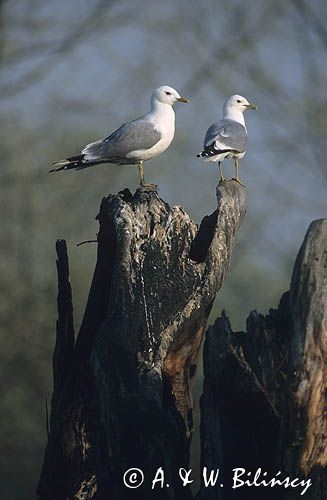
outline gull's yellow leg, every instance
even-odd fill
[[[235,161],[236,175],[236,181],[241,185],[245,187],[245,184],[242,183],[239,177],[238,168],[238,160],[236,157]]]
[[[144,176],[143,165],[143,161],[140,161],[138,165],[139,169],[140,183],[141,186],[145,186]]]
[[[222,168],[222,166],[221,161],[218,161],[219,172],[220,174],[220,178],[219,182],[223,182],[225,179],[223,175]]]

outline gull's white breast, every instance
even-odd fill
[[[148,114],[146,118],[147,119],[154,124],[156,130],[160,132],[161,138],[155,145],[148,149],[142,149],[133,151],[126,155],[128,157],[137,160],[142,160],[144,161],[149,160],[159,155],[167,149],[171,143],[174,137],[175,129],[175,114],[171,106],[167,106],[166,109],[161,110],[161,112],[153,112]]]

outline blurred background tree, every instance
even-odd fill
[[[202,146],[203,136],[208,125],[219,117],[225,97],[237,92],[258,104],[260,112],[246,115],[250,141],[247,157],[241,162],[241,177],[247,186],[248,210],[233,257],[232,267],[222,292],[218,295],[213,316],[224,307],[232,319],[234,328],[243,328],[247,313],[255,307],[263,313],[276,302],[289,283],[292,263],[311,219],[325,216],[326,178],[324,133],[327,125],[326,74],[326,34],[323,20],[327,18],[327,4],[322,0],[270,0],[256,1],[188,0],[157,2],[152,0],[70,1],[0,1],[0,40],[1,72],[0,76],[2,157],[0,179],[2,224],[0,233],[2,253],[0,262],[1,360],[1,498],[8,500],[28,500],[33,498],[46,438],[45,398],[50,399],[52,382],[51,359],[54,344],[56,312],[56,277],[54,243],[57,238],[65,238],[69,244],[76,328],[80,322],[95,261],[96,245],[75,246],[82,240],[94,238],[97,228],[95,218],[101,197],[128,187],[133,191],[138,181],[136,167],[101,166],[80,172],[47,175],[50,162],[78,152],[84,144],[108,134],[123,122],[141,115],[147,110],[152,89],[168,83],[193,100],[189,107],[177,107],[177,128],[174,143],[165,154],[145,165],[147,181],[159,184],[161,196],[171,204],[181,204],[197,222],[215,208],[216,167],[194,158]],[[228,177],[234,175],[232,162],[223,169]]]

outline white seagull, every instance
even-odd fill
[[[183,97],[173,88],[169,86],[161,86],[154,91],[151,98],[151,110],[140,118],[123,124],[108,137],[86,145],[80,154],[54,163],[54,167],[50,172],[73,169],[82,169],[103,163],[126,164],[139,164],[140,185],[145,187],[143,168],[143,161],[149,160],[159,155],[167,149],[174,138],[175,128],[175,114],[172,106],[178,101],[185,103],[189,102],[188,98]]]
[[[257,109],[256,104],[250,104],[247,99],[239,95],[233,95],[226,100],[223,109],[223,119],[212,124],[207,131],[204,140],[204,148],[202,152],[196,155],[207,161],[218,161],[220,176],[220,182],[225,180],[223,175],[221,163],[225,158],[235,160],[236,174],[236,181],[243,185],[239,178],[238,169],[238,160],[245,156],[247,147],[247,132],[243,112],[249,109]]]

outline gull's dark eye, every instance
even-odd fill
[[[241,99],[240,101],[238,98],[237,103],[241,103]]]
[[[171,92],[166,91],[166,93],[165,91],[166,95],[171,95]]]

